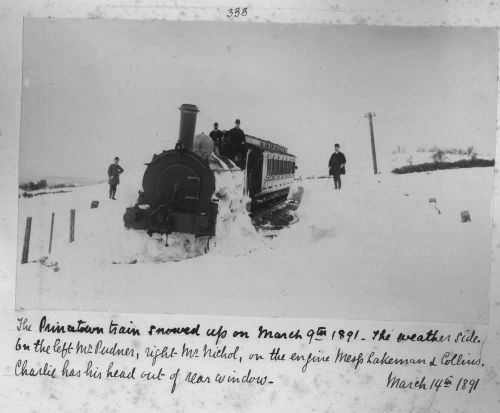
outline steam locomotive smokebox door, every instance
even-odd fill
[[[148,221],[148,231],[152,232],[165,233],[177,232],[194,234],[196,236],[211,236],[215,234],[217,210],[212,207],[212,197],[215,191],[215,177],[206,160],[191,151],[183,149],[164,152],[155,158],[148,164],[143,179],[143,203],[149,206]]]
[[[196,176],[195,171],[185,165],[179,164],[174,164],[163,169],[156,182],[156,193],[158,198],[178,205],[190,200],[198,200],[200,184],[200,178]]]

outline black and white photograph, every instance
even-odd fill
[[[74,310],[143,313],[478,323],[488,323],[497,97],[498,32],[491,28],[294,24],[45,18],[26,17],[23,24],[22,89],[19,159],[19,205],[16,304],[17,310]]]

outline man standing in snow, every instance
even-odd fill
[[[346,159],[344,155],[340,150],[340,146],[337,142],[335,145],[335,152],[331,156],[329,162],[329,174],[334,176],[333,177],[335,189],[341,189],[341,180],[340,175],[345,173],[345,167]]]
[[[113,162],[108,168],[108,175],[109,179],[108,182],[110,187],[109,190],[109,198],[115,200],[116,190],[119,183],[119,175],[125,171],[118,163],[120,158],[115,157]]]

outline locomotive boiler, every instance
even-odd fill
[[[232,159],[223,156],[219,150],[200,150],[199,145],[194,149],[196,120],[199,109],[193,104],[183,104],[180,108],[181,115],[178,141],[174,148],[154,155],[152,160],[146,166],[142,182],[142,187],[135,205],[127,208],[123,218],[126,228],[145,230],[150,236],[154,233],[163,234],[177,233],[192,234],[197,237],[213,237],[216,233],[220,201],[227,197],[227,190],[220,190],[220,182],[242,182],[234,189],[243,199],[248,200],[250,209],[254,209],[262,205],[285,198],[294,179],[295,165],[295,156],[288,153],[285,147],[246,134],[243,152],[243,161],[238,165]],[[230,139],[226,136],[222,139]]]

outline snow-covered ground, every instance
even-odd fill
[[[142,232],[124,229],[122,218],[126,206],[133,204],[140,185],[140,174],[124,175],[115,202],[107,198],[107,184],[71,188],[71,192],[19,199],[20,215],[19,246],[21,250],[26,217],[33,217],[29,264],[18,264],[17,285],[17,308],[98,310],[102,311],[333,318],[347,318],[463,322],[487,322],[491,240],[491,204],[493,185],[493,168],[472,168],[403,175],[382,174],[375,176],[350,174],[344,177],[342,191],[333,191],[333,184],[329,179],[303,180],[304,195],[296,213],[298,221],[271,239],[254,229],[241,204],[232,211],[222,209],[218,234],[207,255],[188,237],[170,237],[167,249],[163,240],[149,237]],[[40,258],[47,256],[51,212],[55,212],[54,242],[51,255],[40,264]],[[69,244],[69,217],[71,208],[76,209],[75,243]],[[461,224],[461,210],[468,210],[473,221]],[[91,200],[100,200],[99,208],[90,209]],[[430,203],[428,198],[436,198],[436,203]]]

